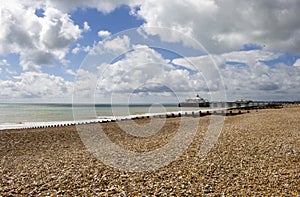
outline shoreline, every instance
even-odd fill
[[[209,107],[206,109],[195,109],[187,110],[189,109],[174,111],[169,111],[158,113],[157,112],[151,113],[136,114],[132,115],[122,116],[105,116],[103,117],[99,116],[95,118],[89,119],[70,120],[60,121],[41,121],[33,122],[29,121],[17,123],[4,123],[0,124],[0,130],[23,129],[44,128],[55,127],[68,126],[85,124],[98,123],[102,123],[127,120],[148,118],[163,117],[169,118],[169,117],[192,116],[201,116],[210,115],[216,113],[225,113],[225,115],[234,115],[233,111],[239,110],[239,113],[243,113],[240,111],[246,111],[253,110],[256,108],[244,108],[246,109],[240,108],[213,108]],[[297,106],[297,104],[288,104],[291,106]]]
[[[181,119],[187,122],[199,119],[199,128],[189,148],[180,156],[168,165],[154,171],[136,172],[129,172],[108,166],[96,158],[86,149],[79,136],[75,126],[27,129],[0,130],[0,160],[1,164],[0,173],[0,195],[64,195],[68,196],[81,195],[106,196],[179,195],[263,195],[283,195],[296,196],[300,194],[300,172],[299,168],[300,160],[300,125],[299,121],[300,115],[300,105],[296,106],[286,106],[280,109],[269,109],[255,110],[235,116],[226,116],[222,132],[216,144],[205,157],[199,158],[197,154],[210,121],[210,116],[205,116],[200,118],[184,117],[167,118],[164,127],[153,136],[141,138],[129,135],[121,130],[116,121],[100,125],[112,141],[125,149],[133,151],[147,151],[159,148],[167,144],[175,134]],[[149,119],[137,119],[133,122],[142,126],[149,124]],[[121,123],[131,127],[132,121],[125,121]]]
[[[120,121],[131,119],[147,118],[160,117],[166,117],[191,116],[199,116],[212,113],[219,113],[222,111],[221,113],[226,113],[226,115],[235,115],[231,112],[237,110],[242,111],[246,111],[258,109],[271,108],[276,108],[284,106],[297,106],[300,104],[282,104],[278,106],[266,105],[257,105],[245,107],[233,107],[229,108],[223,107],[215,107],[199,108],[199,109],[187,107],[183,109],[174,111],[140,113],[128,115],[120,115],[116,116],[112,115],[106,116],[99,116],[91,118],[85,119],[87,118],[79,118],[82,115],[78,114],[76,116],[80,116],[74,119],[74,110],[72,119],[67,119],[62,121],[58,120],[50,121],[26,121],[10,122],[6,122],[0,123],[0,130],[19,129],[41,128],[56,127],[76,125],[95,123],[109,122]],[[132,106],[138,106],[137,104]]]
[[[139,114],[124,116],[106,116],[102,118],[86,119],[63,121],[59,121],[37,122],[25,122],[13,124],[9,123],[0,124],[0,131],[2,130],[17,129],[26,129],[39,128],[58,127],[65,126],[78,125],[85,124],[109,122],[120,121],[134,119],[144,118],[163,117],[178,117],[182,115],[183,116],[192,116],[197,115],[201,112],[204,116],[204,114],[209,112],[209,113],[221,111],[225,111],[228,109],[224,108],[206,108],[208,109],[192,110],[182,110],[166,112],[156,113],[149,113]]]

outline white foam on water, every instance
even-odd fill
[[[203,113],[209,112],[226,110],[228,108],[208,108],[210,109],[192,110],[185,110],[169,112],[151,113],[137,114],[133,115],[121,116],[100,116],[96,118],[98,119],[79,120],[67,121],[60,121],[38,122],[32,122],[10,123],[6,123],[0,124],[0,130],[17,129],[35,128],[64,126],[82,124],[95,123],[108,122],[113,121],[130,119],[137,118],[160,116],[164,116],[168,115],[169,116],[173,114],[178,116],[179,114],[183,115],[187,114],[188,115],[196,114],[200,112]]]

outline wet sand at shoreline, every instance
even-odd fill
[[[287,106],[281,109],[274,109],[252,110],[248,113],[226,117],[221,134],[214,146],[206,156],[201,158],[197,155],[210,122],[210,115],[198,118],[187,117],[183,118],[168,118],[162,128],[155,135],[147,137],[135,137],[123,131],[117,123],[110,123],[100,124],[105,133],[114,143],[127,150],[141,152],[155,150],[167,144],[175,135],[181,123],[199,122],[199,127],[190,146],[181,156],[167,165],[156,170],[141,172],[129,172],[106,165],[91,154],[84,145],[81,140],[75,126],[19,130],[0,130],[0,196],[14,196],[29,195],[54,196],[58,195],[67,196],[83,195],[90,196],[182,196],[249,195],[279,195],[296,196],[300,194],[300,106]],[[147,127],[149,119],[135,120],[138,125]],[[132,127],[130,121],[120,123],[125,127]],[[190,132],[187,127],[185,132]]]

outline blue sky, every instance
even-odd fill
[[[213,0],[185,1],[125,1],[59,1],[55,0],[26,2],[13,0],[0,5],[0,89],[0,102],[69,102],[78,97],[78,101],[107,103],[112,101],[119,102],[176,102],[197,93],[210,100],[233,100],[243,98],[257,100],[299,100],[300,90],[300,26],[298,10],[300,1],[262,1],[255,0],[244,2],[232,0],[225,3]],[[110,57],[115,61],[107,61]]]

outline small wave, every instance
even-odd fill
[[[0,130],[12,129],[29,128],[45,127],[56,126],[64,126],[69,125],[84,124],[88,123],[101,122],[114,120],[127,119],[131,119],[136,118],[145,117],[149,116],[150,117],[162,115],[167,115],[176,114],[178,115],[179,113],[184,114],[189,114],[196,113],[200,111],[202,112],[211,111],[223,110],[227,108],[219,108],[217,109],[196,110],[172,111],[172,112],[151,113],[146,113],[133,115],[119,116],[99,116],[95,119],[76,120],[70,121],[62,121],[42,122],[26,122],[6,123],[1,123],[0,126]]]

